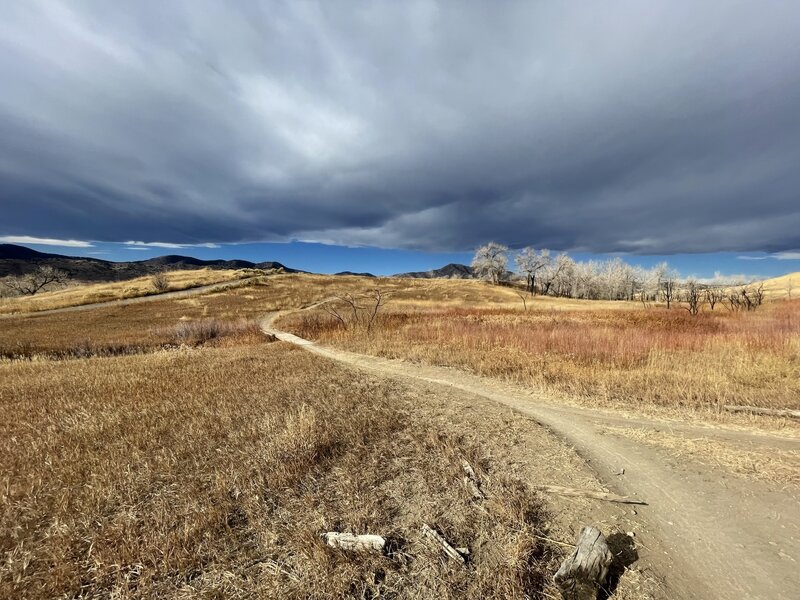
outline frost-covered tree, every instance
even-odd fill
[[[508,249],[506,246],[493,242],[487,244],[478,248],[474,256],[471,266],[479,277],[496,284],[501,280],[507,271],[508,257]]]
[[[567,296],[572,295],[572,289],[575,276],[575,268],[576,264],[574,260],[564,253],[560,253],[547,266],[543,268],[540,277],[542,284],[542,290],[545,295],[552,293],[558,296]]]
[[[537,253],[536,250],[530,247],[526,247],[518,253],[515,259],[517,269],[519,274],[525,277],[526,281],[526,289],[531,295],[535,295],[537,274],[544,268],[551,263],[552,259],[549,250],[543,249]]]

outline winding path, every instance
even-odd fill
[[[690,460],[684,461],[631,439],[604,433],[608,425],[663,429],[723,440],[766,452],[776,448],[800,451],[800,440],[764,434],[698,427],[694,425],[637,418],[629,419],[607,411],[558,405],[520,388],[478,377],[454,369],[428,366],[352,353],[323,346],[277,329],[274,324],[280,313],[271,313],[263,318],[262,331],[321,356],[381,375],[442,385],[502,403],[542,424],[571,445],[590,463],[598,476],[613,492],[648,501],[648,505],[637,509],[637,545],[644,549],[642,556],[665,580],[672,598],[701,599],[794,599],[800,589],[800,488],[777,489],[761,482],[745,480]]]

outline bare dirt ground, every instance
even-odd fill
[[[800,451],[800,441],[791,437],[721,428],[700,428],[684,423],[644,418],[631,419],[596,409],[558,405],[522,389],[448,368],[432,367],[356,354],[318,345],[275,328],[274,323],[280,313],[270,313],[262,321],[262,329],[281,340],[354,367],[387,376],[442,386],[503,404],[549,428],[557,436],[572,445],[610,491],[644,500],[649,504],[628,513],[639,548],[641,564],[664,576],[667,598],[745,598],[794,599],[800,580],[797,561],[800,556],[800,488],[791,484],[779,484],[738,476],[727,470],[686,457],[680,457],[631,436],[613,434],[614,426],[702,436],[716,442],[737,445],[769,454],[774,449],[791,452]]]

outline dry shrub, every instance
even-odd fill
[[[153,274],[150,280],[154,293],[162,293],[167,291],[170,287],[168,275],[164,272],[158,272]]]
[[[20,362],[0,364],[0,565],[0,598],[94,597],[313,598],[388,597],[392,598],[541,597],[545,576],[554,568],[554,556],[534,537],[542,531],[543,512],[536,494],[504,472],[504,465],[487,461],[504,431],[485,417],[469,419],[469,438],[448,424],[466,418],[433,395],[423,401],[398,383],[354,373],[282,343],[249,347],[58,362]],[[326,547],[318,536],[328,530],[386,534],[393,550],[388,556],[350,554]],[[457,546],[468,546],[472,552],[468,569],[451,564],[419,534],[422,521],[436,528]],[[460,458],[466,455],[479,473],[491,498],[483,507],[472,503],[462,481]]]
[[[171,327],[156,329],[156,334],[160,337],[167,339],[170,344],[197,346],[225,338],[235,338],[239,340],[264,339],[257,320],[250,320],[227,321],[214,318],[207,318],[194,321],[183,321]]]

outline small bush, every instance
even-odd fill
[[[161,293],[166,292],[169,288],[169,282],[166,273],[162,272],[159,272],[154,274],[151,278],[151,283],[153,288],[156,293]]]
[[[240,341],[250,338],[256,337],[260,339],[264,337],[257,322],[252,320],[228,321],[212,318],[182,322],[172,328],[162,329],[158,333],[166,338],[168,342],[177,345],[197,346],[223,339],[234,339]]]

